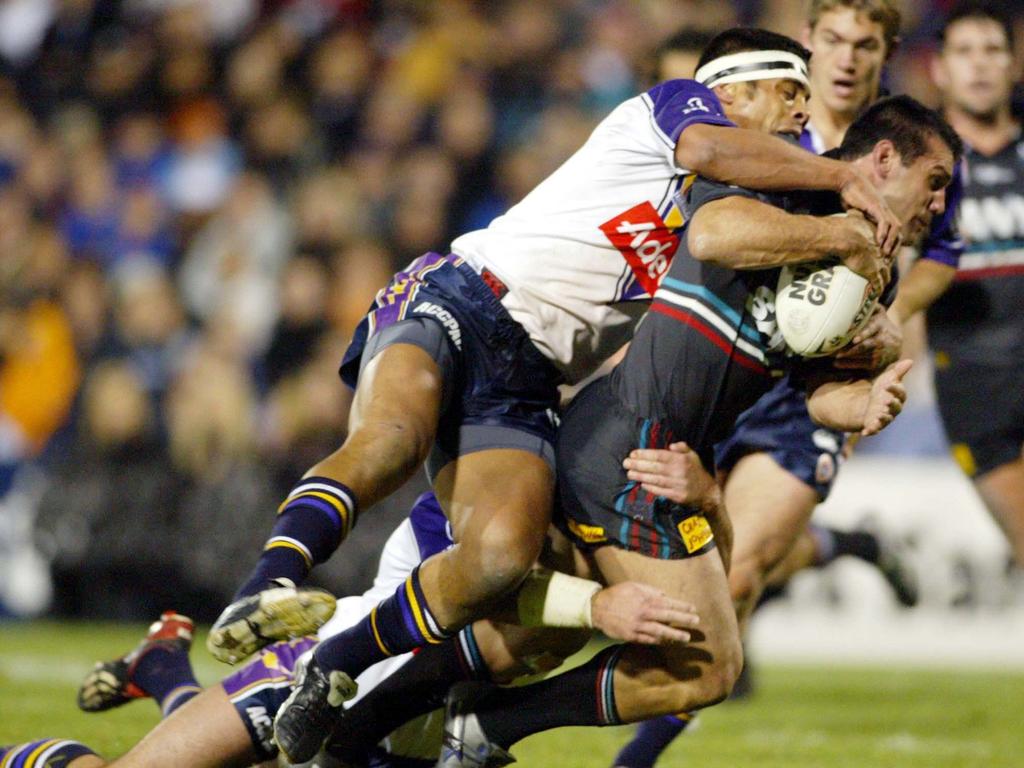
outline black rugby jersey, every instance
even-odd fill
[[[960,212],[960,229],[966,243],[954,284],[928,311],[929,342],[937,355],[939,365],[958,362],[1003,367],[1024,363],[1024,136],[1020,136],[996,154],[985,156],[968,147],[965,153],[964,189]]]
[[[795,365],[803,366],[802,359],[789,354],[775,319],[774,301],[780,268],[761,270],[734,270],[696,260],[690,254],[685,236],[624,358],[608,377],[611,391],[634,415],[656,421],[672,432],[672,440],[685,440],[708,464],[711,445],[729,435],[737,417],[769,389],[782,373]],[[714,200],[736,195],[757,199],[797,213],[831,214],[842,210],[838,196],[830,193],[767,195],[698,178],[682,200],[688,222],[699,207]],[[831,361],[810,361],[814,366],[831,365]]]

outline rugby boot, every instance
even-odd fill
[[[503,748],[489,740],[472,708],[479,695],[491,687],[478,681],[459,682],[451,688],[447,700],[442,749],[437,768],[498,768],[515,762],[515,758]]]
[[[105,662],[97,662],[94,668],[85,677],[78,691],[77,702],[80,709],[87,712],[99,712],[120,706],[132,700],[149,697],[147,693],[133,682],[134,673],[143,657],[154,649],[161,648],[174,652],[188,653],[191,645],[194,625],[191,619],[171,611],[166,611],[150,627],[147,635],[135,649],[120,658]]]
[[[357,685],[349,675],[341,671],[324,671],[311,654],[302,658],[296,663],[294,688],[279,710],[274,722],[274,738],[283,756],[292,764],[304,763],[316,756],[344,713],[343,704],[357,693]]]
[[[907,561],[903,544],[880,535],[878,539],[879,543],[879,556],[877,565],[880,572],[892,589],[899,603],[903,606],[909,608],[916,606],[919,600],[919,588],[916,574]]]
[[[336,598],[325,590],[314,588],[297,588],[290,580],[280,579],[270,583],[273,587],[233,602],[224,610],[212,627],[207,639],[207,649],[217,660],[234,665],[273,642],[314,634],[333,615],[336,605]]]

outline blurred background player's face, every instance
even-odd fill
[[[965,18],[948,27],[945,44],[937,61],[936,80],[948,104],[978,119],[991,119],[1010,102],[1013,84],[1013,58],[1002,26],[993,20]]]
[[[727,116],[741,127],[759,130],[771,133],[781,133],[799,137],[809,116],[808,109],[809,91],[806,86],[794,80],[777,78],[746,83],[738,83],[731,86],[734,99],[722,103]]]
[[[898,218],[904,222],[903,235],[905,243],[915,243],[927,232],[933,216],[941,214],[945,208],[945,191],[951,179],[953,170],[953,156],[949,148],[937,137],[931,136],[928,142],[928,150],[909,165],[904,165],[897,155],[887,175],[883,177],[879,186],[884,198]]]
[[[840,114],[855,114],[877,97],[883,67],[888,53],[882,24],[870,20],[867,15],[850,8],[837,8],[821,15],[816,26],[807,33],[805,44],[812,53],[811,66],[811,82],[813,96],[832,112]]]

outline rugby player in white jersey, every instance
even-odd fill
[[[1019,73],[1015,69],[1012,19],[992,4],[971,2],[953,7],[941,33],[941,49],[933,65],[933,77],[941,92],[946,117],[967,144],[961,226],[967,245],[952,287],[928,312],[928,338],[934,354],[937,401],[955,459],[973,482],[987,508],[1008,538],[1017,566],[1024,568],[1024,310],[1024,139],[1021,122],[1011,112],[1012,87]]]
[[[722,105],[711,91],[691,81],[673,81],[623,103],[607,117],[573,157],[489,228],[456,239],[450,255],[428,254],[409,265],[379,296],[343,362],[342,376],[357,385],[346,444],[313,467],[287,498],[256,569],[212,630],[208,646],[220,659],[237,660],[274,637],[304,631],[330,611],[329,598],[291,588],[335,550],[355,521],[358,506],[368,507],[401,485],[426,460],[436,494],[453,524],[457,546],[428,561],[362,625],[319,647],[307,674],[308,686],[278,718],[278,740],[293,759],[309,754],[337,712],[325,704],[330,691],[381,658],[442,640],[484,613],[520,582],[538,555],[550,517],[554,481],[552,444],[558,383],[583,379],[629,338],[676,246],[681,224],[671,199],[693,169],[725,182],[770,189],[832,189],[873,217],[882,255],[853,220],[839,222],[860,245],[849,264],[875,281],[899,240],[899,225],[868,180],[848,164],[802,152],[764,131],[795,105],[788,89],[757,91],[757,99]],[[768,49],[759,65],[798,66]]]

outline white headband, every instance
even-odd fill
[[[780,78],[796,80],[809,88],[808,71],[806,62],[794,53],[778,50],[764,50],[762,51],[750,51],[724,56],[714,59],[698,69],[693,79],[709,88],[731,83]]]

